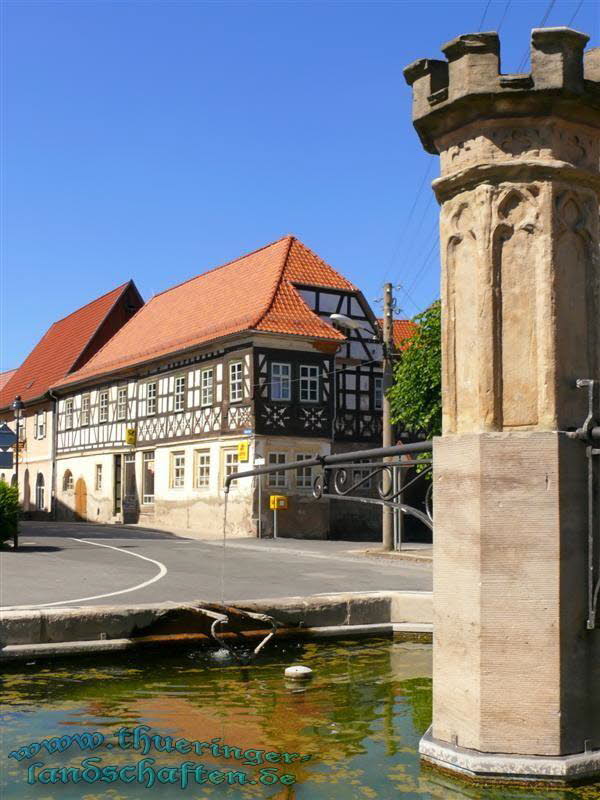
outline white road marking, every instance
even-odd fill
[[[73,537],[69,537],[74,541],[100,547],[103,547],[125,553],[126,555],[133,556],[152,563],[159,567],[159,572],[151,578],[143,582],[132,587],[108,593],[86,597],[41,604],[6,606],[0,606],[0,611],[22,610],[58,606],[105,598],[132,592],[146,587],[159,580],[166,575],[168,570],[165,565],[158,561],[148,557],[118,547]]]

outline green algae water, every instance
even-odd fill
[[[231,662],[223,652],[175,652],[15,665],[2,671],[1,797],[5,800],[64,800],[106,798],[125,800],[156,797],[200,800],[269,798],[280,800],[336,800],[410,798],[497,800],[587,800],[600,797],[600,785],[568,790],[499,789],[457,782],[420,766],[417,751],[419,739],[431,721],[431,646],[384,639],[272,645],[248,666]],[[296,662],[312,667],[315,676],[307,683],[285,682],[283,669]]]

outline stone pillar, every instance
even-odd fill
[[[447,60],[420,60],[407,67],[404,75],[413,89],[413,122],[426,151],[440,154],[441,176],[432,184],[441,206],[443,345],[443,434],[434,443],[434,668],[433,725],[420,744],[423,759],[470,775],[567,780],[600,773],[600,630],[587,630],[588,511],[586,447],[563,433],[582,426],[588,412],[586,392],[575,387],[577,378],[600,378],[600,262],[599,258],[600,50],[583,51],[589,37],[567,28],[547,28],[532,31],[531,74],[504,75],[499,72],[499,37],[494,33],[464,34],[442,47]]]

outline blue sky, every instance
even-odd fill
[[[370,302],[380,297],[383,278],[403,284],[397,295],[403,316],[412,316],[438,295],[437,206],[427,185],[438,173],[437,158],[423,152],[410,123],[410,94],[401,69],[417,57],[439,57],[439,45],[460,33],[501,28],[503,72],[514,72],[528,55],[529,34],[547,14],[547,26],[569,24],[591,35],[590,46],[599,46],[599,4],[590,0],[446,2],[161,2],[6,2],[2,3],[2,233],[0,305],[0,370],[18,365],[52,322],[132,277],[145,297],[291,232],[362,288]]]

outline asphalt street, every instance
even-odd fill
[[[178,602],[221,602],[223,585],[225,602],[338,592],[389,590],[431,590],[431,564],[393,562],[347,553],[350,547],[360,547],[360,543],[320,542],[304,543],[300,540],[228,540],[225,549],[221,542],[184,538],[167,533],[86,524],[25,522],[21,524],[20,550],[0,552],[0,607],[23,607],[134,604],[169,601]]]

